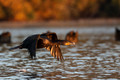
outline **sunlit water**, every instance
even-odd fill
[[[107,80],[116,80],[120,79],[120,42],[115,41],[114,36],[114,28],[109,28],[105,27],[107,28],[60,28],[49,28],[43,29],[45,28],[19,29],[1,29],[0,32],[6,31],[10,31],[12,35],[12,44],[4,44],[0,46],[0,80],[14,80],[18,79],[23,80]],[[49,51],[45,49],[38,49],[37,52],[37,59],[35,60],[31,60],[27,51],[28,50],[20,50],[18,49],[11,51],[8,50],[9,48],[20,44],[27,36],[35,34],[40,34],[47,31],[49,30],[57,33],[59,39],[65,39],[65,36],[69,31],[74,30],[79,32],[79,42],[74,46],[61,46],[61,48],[65,61],[63,62],[58,61],[51,56]]]

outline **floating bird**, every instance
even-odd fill
[[[59,60],[63,60],[63,57],[61,52],[60,45],[74,45],[75,43],[65,40],[58,40],[56,33],[52,32],[48,32],[50,33],[44,33],[40,35],[40,34],[33,35],[26,38],[23,42],[21,42],[23,43],[18,46],[11,48],[10,49],[10,50],[18,48],[21,49],[25,48],[28,49],[29,52],[32,59],[35,58],[36,58],[36,49],[41,48],[45,48],[51,52],[51,55]]]
[[[116,41],[120,41],[120,30],[117,28],[115,28],[115,39]]]
[[[0,36],[0,42],[1,44],[6,43],[11,43],[11,33],[9,32],[3,32]]]
[[[78,32],[71,31],[68,33],[67,34],[65,38],[67,40],[72,42],[76,42],[74,43],[78,42]]]

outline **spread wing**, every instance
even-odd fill
[[[52,32],[48,32],[50,33],[44,33],[40,35],[42,36],[46,36],[48,38],[53,42],[57,41],[58,39],[56,33]]]
[[[52,56],[56,58],[57,58],[57,59],[62,61],[63,59],[63,58],[60,47],[59,45],[49,45],[51,46],[47,46],[46,49],[50,51]],[[45,36],[50,40],[53,42],[59,41],[58,40],[56,33],[52,32],[47,32],[49,33],[44,33],[40,35],[42,36],[46,37]]]
[[[60,61],[64,60],[62,55],[61,50],[59,45],[55,45],[51,47],[51,55],[56,58],[58,59],[56,60],[62,60]]]
[[[49,39],[52,39],[54,40],[57,39],[57,37],[54,39],[53,38],[55,35],[56,37],[55,33],[53,37],[53,35],[54,34],[45,34],[43,34],[47,36],[43,36],[42,34],[42,36],[38,34],[39,35],[34,35],[30,36],[24,40],[22,44],[22,48],[27,48],[30,54],[31,58],[36,57],[36,48],[41,48],[45,47],[47,49],[51,51],[51,55],[59,60],[63,60],[63,57],[61,52],[60,47],[59,45],[50,45],[52,44],[48,42],[52,40]],[[48,46],[45,46],[46,45]]]
[[[40,38],[40,37],[39,33],[38,35],[34,35],[30,36],[24,40],[22,44],[22,48],[27,48],[30,54],[31,58],[36,57],[36,53],[37,43]]]

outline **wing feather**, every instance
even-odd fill
[[[45,36],[51,40],[52,42],[53,40],[53,42],[58,40],[56,33],[52,32],[48,32],[50,33],[44,33],[40,35],[42,36],[46,37]]]
[[[52,45],[51,51],[51,55],[56,58],[58,59],[56,60],[61,60],[62,62],[63,58],[60,47],[59,45],[54,45],[53,47]]]

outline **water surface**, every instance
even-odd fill
[[[1,29],[0,32],[6,31],[10,31],[12,35],[12,44],[4,44],[0,46],[0,80],[17,80],[15,79],[25,80],[73,80],[116,80],[120,79],[120,42],[115,41],[114,36],[114,28],[105,28],[101,27],[103,28],[56,28],[45,28],[47,29],[42,28],[22,29]],[[35,34],[40,34],[49,30],[57,33],[59,39],[65,39],[65,36],[69,31],[74,30],[79,32],[79,42],[74,46],[61,46],[61,48],[65,61],[63,62],[58,61],[51,56],[49,51],[45,49],[38,49],[37,52],[37,59],[35,60],[31,60],[27,51],[28,50],[19,50],[19,49],[11,51],[8,50],[9,48],[17,45],[21,43],[27,36]]]

